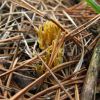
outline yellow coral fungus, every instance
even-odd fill
[[[38,32],[37,30],[38,37],[38,41],[40,49],[43,50],[45,49],[54,43],[56,43],[56,41],[60,38],[61,34],[61,30],[57,25],[50,21],[46,21],[43,25],[42,27],[42,25],[40,26]],[[53,62],[52,67],[53,67],[61,63],[62,63],[63,59],[63,47],[61,47],[60,49],[59,47],[58,53],[55,60]],[[48,64],[51,56],[52,50],[53,48],[49,49],[48,49],[46,53],[43,57],[44,61]],[[42,67],[45,65],[41,65],[41,69],[39,66],[39,70],[36,71],[43,73],[44,70],[45,72],[45,67]]]
[[[61,34],[61,30],[60,29],[57,25],[50,21],[47,21],[43,24],[44,25],[39,27],[39,31],[37,32],[38,34],[38,40],[40,49],[42,49],[42,50],[47,48],[48,46],[52,45],[53,40],[58,39],[56,38],[60,35],[58,34]]]

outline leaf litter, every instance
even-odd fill
[[[0,3],[0,99],[20,100],[64,100],[68,99],[73,100],[80,100],[80,98],[84,82],[94,47],[100,37],[100,32],[99,28],[100,22],[100,15],[95,13],[93,9],[84,2],[83,1],[77,4],[73,1],[67,0],[1,0]]]

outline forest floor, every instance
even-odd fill
[[[100,14],[96,14],[94,10],[84,1],[80,2],[75,2],[75,0],[0,0],[0,100],[100,100]]]

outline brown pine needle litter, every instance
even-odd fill
[[[91,7],[88,6],[84,1],[78,0],[19,0],[1,0],[0,3],[0,100],[59,100],[91,100],[94,98],[95,100],[99,100],[100,96],[98,96],[100,92],[100,84],[99,86],[100,81],[99,79],[100,75],[98,74],[100,70],[98,67],[100,64],[100,44],[96,44],[100,41],[100,14],[96,14]],[[88,94],[91,93],[92,99],[85,98],[82,94]],[[95,80],[95,84],[91,83],[91,85],[86,83],[89,79]],[[97,67],[93,67],[93,57],[96,55],[94,64]],[[93,93],[92,93],[87,90],[93,90]],[[94,77],[92,79],[92,74]],[[95,53],[96,50],[96,54]]]

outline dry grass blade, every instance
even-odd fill
[[[75,100],[80,100],[79,97],[78,85],[76,83],[75,85]]]
[[[55,100],[60,100],[60,89],[58,89],[56,93]]]
[[[21,38],[22,40],[22,36],[16,36],[6,39],[0,40],[0,44],[1,43],[12,41],[12,42],[17,40],[18,42]]]

